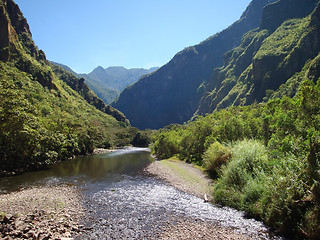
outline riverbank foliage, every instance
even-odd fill
[[[97,109],[92,105],[88,104],[88,102],[61,80],[54,75],[49,67],[38,64],[35,60],[30,58],[33,66],[40,68],[39,72],[45,73],[45,69],[52,80],[53,87],[42,86],[35,78],[35,73],[30,74],[22,71],[16,67],[16,63],[10,62],[5,63],[0,61],[0,96],[1,100],[0,105],[0,171],[23,171],[27,169],[37,169],[56,162],[70,158],[74,155],[83,155],[92,152],[95,147],[110,148],[124,146],[130,144],[139,132],[137,129],[129,127]]]
[[[233,107],[217,111],[183,125],[172,125],[155,133],[152,148],[154,153],[161,158],[177,157],[183,160],[205,166],[217,178],[213,194],[215,202],[244,210],[252,216],[262,220],[281,232],[308,238],[315,239],[320,235],[320,79],[317,83],[307,80],[302,83],[298,94],[293,98],[285,97],[258,104],[242,107]]]

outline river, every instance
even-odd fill
[[[181,219],[192,219],[192,221],[203,221],[234,229],[237,233],[242,233],[254,239],[282,239],[279,237],[271,236],[268,230],[261,222],[245,217],[244,213],[228,208],[216,206],[205,202],[199,198],[176,189],[165,182],[143,171],[153,160],[146,149],[132,148],[128,148],[114,152],[97,155],[81,157],[52,166],[49,170],[26,173],[22,175],[0,179],[0,194],[33,186],[69,184],[77,186],[82,191],[84,198],[84,204],[88,211],[83,223],[87,228],[92,230],[76,238],[77,239],[154,239],[164,226],[175,224]]]

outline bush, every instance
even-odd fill
[[[255,201],[259,199],[263,191],[262,190],[261,184],[264,180],[265,176],[264,171],[267,170],[267,150],[261,142],[254,140],[244,140],[235,144],[232,150],[232,157],[229,163],[221,168],[221,175],[216,184],[214,190],[214,197],[217,202],[244,210],[250,211],[248,204],[254,204]]]
[[[245,140],[235,144],[232,150],[232,157],[227,165],[222,167],[220,178],[218,179],[214,189],[214,198],[217,203],[230,206],[245,211],[250,215],[261,219],[269,225],[283,233],[288,233],[305,238],[316,239],[320,231],[319,222],[320,211],[318,198],[319,190],[317,179],[318,175],[314,177],[310,171],[310,160],[312,163],[312,158],[319,162],[318,155],[319,150],[316,146],[312,148],[308,157],[302,156],[297,156],[292,153],[283,153],[276,158],[272,158],[267,154],[267,150],[261,142],[254,140]],[[318,169],[316,166],[311,169]],[[318,154],[312,154],[313,151]]]
[[[151,135],[146,132],[141,132],[143,131],[139,132],[134,136],[132,142],[131,140],[131,144],[135,147],[148,147],[151,141],[150,136]]]
[[[232,154],[231,153],[231,149],[228,147],[224,146],[220,143],[218,142],[214,142],[206,151],[203,156],[203,163],[206,170],[211,171],[218,173],[221,166],[227,163]]]
[[[161,134],[155,142],[153,146],[153,152],[161,159],[167,159],[173,156],[178,153],[178,148],[175,139],[171,138],[170,137],[163,134]]]

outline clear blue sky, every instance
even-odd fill
[[[146,68],[164,65],[178,52],[189,46],[197,44],[214,34],[223,30],[239,19],[251,0],[112,0],[15,0],[27,19],[36,45],[46,53],[47,59],[67,65],[79,73],[88,73],[98,66],[106,67],[113,66],[123,66],[127,68],[138,67]]]

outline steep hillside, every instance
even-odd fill
[[[124,123],[127,125],[130,125],[129,121],[126,118],[123,113],[106,104],[99,98],[97,96],[88,86],[85,82],[84,78],[79,79],[72,74],[64,70],[64,69],[53,64],[50,64],[51,67],[55,74],[61,79],[69,85],[72,89],[76,91],[87,100],[88,103],[94,105],[97,109],[114,117],[115,119]]]
[[[35,47],[29,27],[18,6],[11,0],[0,0],[0,100],[0,175],[15,171],[23,171],[27,169],[37,169],[60,160],[66,159],[78,154],[85,154],[92,151],[97,146],[106,147],[123,142],[128,134],[127,121],[121,113],[114,109],[105,105],[84,83],[84,79],[79,79],[60,68],[53,66],[47,61],[44,52]],[[119,122],[115,118],[124,121]]]
[[[172,123],[182,123],[189,120],[197,109],[204,90],[201,84],[209,79],[213,69],[223,65],[222,57],[225,52],[230,50],[239,45],[243,34],[258,27],[261,21],[263,7],[269,3],[275,2],[275,0],[253,0],[248,7],[239,20],[227,29],[209,38],[203,42],[195,46],[189,47],[175,55],[171,61],[154,73],[144,77],[136,83],[123,91],[117,101],[111,105],[123,112],[130,121],[132,125],[141,128],[159,128]]]
[[[262,21],[260,28],[249,32],[244,36],[240,45],[236,48],[224,54],[224,66],[215,70],[212,77],[206,84],[205,91],[196,114],[203,115],[217,109],[225,108],[229,106],[246,105],[265,100],[274,97],[280,97],[286,95],[292,97],[296,92],[303,77],[307,74],[309,78],[318,78],[316,71],[311,71],[312,68],[317,67],[319,61],[317,57],[320,51],[320,40],[319,36],[320,26],[317,20],[317,10],[313,15],[308,16],[314,9],[319,1],[315,0],[308,0],[304,1],[296,0],[281,0],[267,6],[264,11]]]

